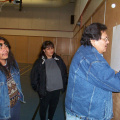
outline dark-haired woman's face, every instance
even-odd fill
[[[3,66],[6,62],[7,57],[8,59],[9,50],[8,45],[2,40],[0,40],[0,62]]]
[[[48,59],[52,58],[52,56],[54,53],[54,48],[52,47],[47,47],[47,48],[43,50]]]

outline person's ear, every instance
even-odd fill
[[[43,49],[43,52],[45,52],[45,49]]]
[[[93,47],[94,46],[95,47],[96,40],[90,40],[90,41]]]

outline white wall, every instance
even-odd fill
[[[2,10],[0,13],[0,32],[1,34],[16,35],[20,35],[43,36],[62,37],[72,37],[72,26],[74,26],[70,24],[71,15],[73,15],[74,11],[74,4],[69,3],[69,4],[66,5],[61,7],[44,7],[40,8],[36,7],[24,7],[23,5],[23,8],[21,12],[12,5],[8,6],[4,5],[2,8]]]

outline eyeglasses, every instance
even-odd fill
[[[108,37],[104,38],[100,38],[106,42],[109,41]]]

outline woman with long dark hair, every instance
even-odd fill
[[[0,120],[19,120],[20,116],[20,101],[24,102],[23,101],[23,95],[21,89],[20,79],[20,75],[18,65],[11,51],[11,48],[9,42],[4,37],[0,37]]]
[[[67,72],[66,67],[63,61],[60,56],[56,55],[54,51],[54,44],[50,41],[46,41],[44,42],[43,42],[39,56],[39,57],[34,64],[31,73],[31,82],[33,89],[37,92],[38,92],[40,99],[40,116],[41,120],[46,120],[46,115],[47,109],[49,106],[48,113],[48,120],[52,120],[59,100],[60,91],[64,92],[66,88],[67,82]]]

